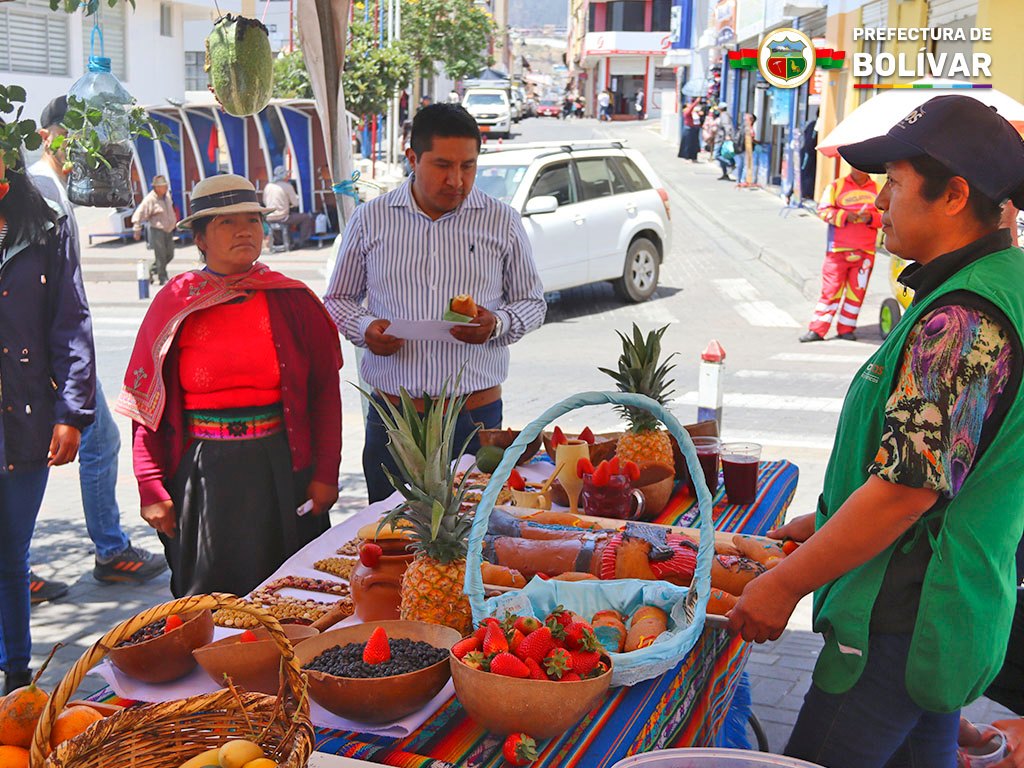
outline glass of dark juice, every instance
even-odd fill
[[[706,484],[712,497],[717,493],[719,482],[719,459],[721,451],[721,440],[716,437],[692,437],[698,459],[701,466]]]
[[[721,447],[722,472],[728,504],[750,504],[754,502],[757,490],[757,479],[761,445],[752,443],[724,443]]]

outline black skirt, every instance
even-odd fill
[[[171,571],[171,592],[175,597],[214,592],[246,595],[275,571],[289,557],[331,527],[328,514],[298,516],[295,511],[304,501],[312,470],[294,473],[285,433],[280,432],[269,436],[250,440],[196,440],[186,452],[170,490],[177,515],[178,531],[173,539],[160,534]]]

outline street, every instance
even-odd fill
[[[624,139],[645,153],[669,190],[674,243],[662,266],[659,288],[650,302],[623,305],[606,283],[550,295],[546,325],[513,347],[511,373],[503,388],[505,426],[520,428],[560,398],[577,392],[615,387],[597,366],[614,367],[620,345],[614,331],[627,331],[634,322],[644,330],[670,325],[664,340],[666,351],[677,353],[673,411],[683,424],[696,420],[699,355],[712,338],[726,349],[723,438],[762,443],[766,459],[786,458],[799,466],[800,480],[790,516],[814,511],[846,386],[880,341],[876,323],[880,301],[888,296],[888,259],[881,257],[866,299],[858,342],[798,343],[814,303],[815,271],[824,253],[825,226],[806,211],[779,216],[782,201],[766,192],[734,189],[732,184],[713,181],[719,168],[675,159],[675,147],[662,140],[652,119],[643,124],[530,118],[514,127],[512,141],[564,141],[574,139]],[[32,608],[36,667],[55,641],[68,642],[42,680],[54,685],[80,653],[112,624],[149,605],[169,599],[166,574],[143,587],[107,587],[93,581],[91,544],[85,532],[75,467],[53,470],[33,543],[33,564],[39,574],[72,583],[70,597]],[[97,245],[84,249],[83,268],[94,318],[99,375],[108,401],[115,401],[135,334],[149,301],[136,300],[135,262],[149,256],[143,244]],[[754,650],[750,664],[755,710],[767,728],[772,750],[781,750],[802,698],[819,642],[810,632],[810,600],[802,602],[783,641]],[[365,499],[361,470],[362,422],[354,348],[345,342],[343,377],[344,440],[340,498],[334,518],[359,509]],[[138,516],[139,503],[131,467],[129,423],[118,416],[122,439],[118,492],[124,524],[136,544],[159,551],[159,541]],[[265,262],[323,292],[329,248],[265,255]],[[609,408],[575,412],[558,423],[567,431],[588,425],[596,432],[618,429],[618,418]],[[748,247],[754,233],[792,257],[785,265]],[[171,274],[197,266],[197,252],[192,246],[177,251]],[[82,216],[83,235],[101,230],[103,221]],[[996,714],[984,709],[970,713],[976,721],[986,722]],[[719,211],[718,221],[705,215],[705,208]]]

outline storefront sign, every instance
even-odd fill
[[[714,10],[714,25],[716,32],[716,44],[721,45],[736,42],[736,0],[718,0]]]
[[[771,96],[770,111],[770,121],[772,125],[788,125],[790,121],[790,117],[792,109],[794,90],[792,89],[772,88],[770,92]]]

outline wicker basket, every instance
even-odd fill
[[[310,721],[305,677],[296,660],[292,648],[275,617],[229,594],[188,596],[149,609],[119,624],[92,645],[66,674],[49,701],[35,731],[30,756],[30,768],[98,768],[130,766],[134,768],[175,768],[203,751],[220,745],[230,739],[246,738],[257,742],[281,768],[303,768],[313,750],[314,732]],[[89,671],[104,658],[107,652],[148,624],[171,615],[226,608],[247,613],[258,619],[281,648],[284,674],[279,697],[227,689],[190,698],[129,708],[99,721],[83,733],[58,745],[47,757],[53,723]]]

